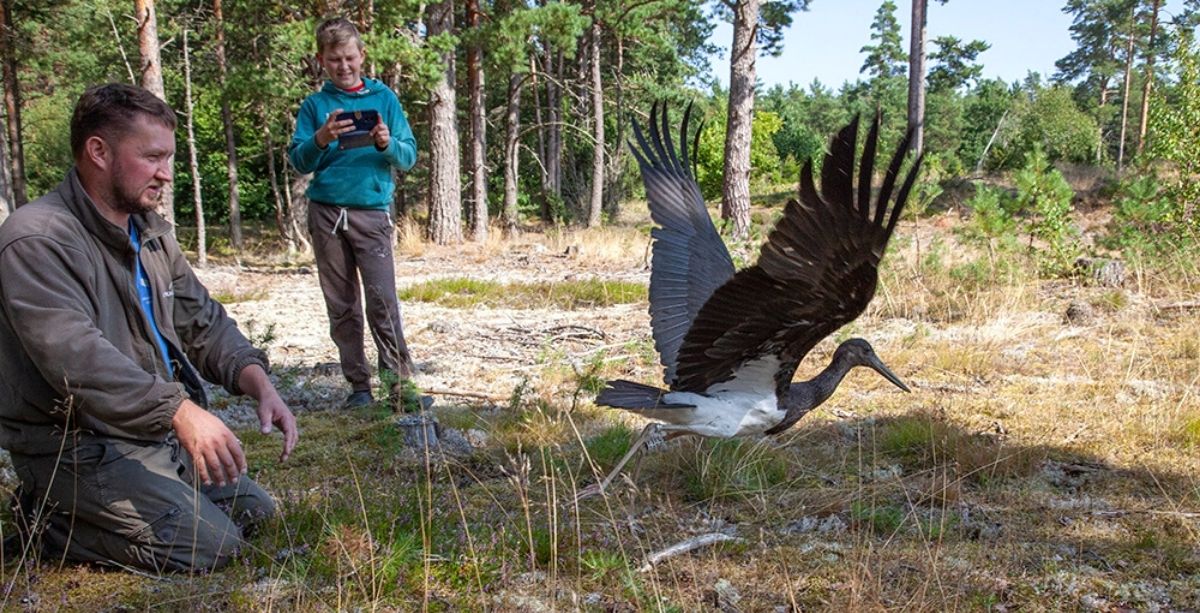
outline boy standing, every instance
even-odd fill
[[[288,155],[297,171],[314,174],[306,193],[310,200],[308,222],[333,341],[338,348],[342,371],[352,389],[343,406],[360,407],[371,403],[370,369],[364,350],[363,317],[359,294],[365,294],[366,316],[379,353],[379,366],[404,380],[412,378],[413,366],[403,334],[396,289],[392,247],[394,230],[389,210],[395,187],[390,169],[410,170],[417,158],[416,142],[397,96],[381,82],[361,76],[366,50],[355,26],[343,17],[326,21],[316,28],[317,58],[328,78],[322,89],[303,100]],[[366,146],[350,147],[339,138],[355,129],[355,119],[338,119],[342,112],[377,111],[379,121],[370,131]],[[393,402],[399,402],[399,390],[393,385]]]

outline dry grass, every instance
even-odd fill
[[[769,441],[677,441],[631,465],[604,498],[572,504],[576,487],[591,482],[621,456],[644,421],[590,406],[600,380],[619,376],[653,383],[660,371],[643,338],[607,338],[583,354],[548,346],[530,366],[525,385],[490,391],[510,398],[497,406],[446,403],[434,410],[444,426],[487,432],[490,441],[471,456],[431,462],[404,449],[386,414],[319,411],[300,415],[304,439],[288,465],[274,463],[275,443],[252,431],[243,432],[255,477],[280,497],[284,515],[255,539],[243,562],[217,575],[154,580],[81,568],[5,563],[5,608],[303,610],[664,610],[999,611],[1200,609],[1200,344],[1200,311],[1165,311],[1156,306],[1196,295],[1200,276],[1185,266],[1133,263],[1130,284],[1116,291],[1070,280],[1037,280],[1028,261],[992,262],[935,233],[946,246],[901,244],[887,261],[872,309],[837,337],[864,336],[914,391],[905,395],[867,369],[852,372],[831,400],[788,432]],[[591,256],[569,261],[581,267],[639,266],[645,238],[632,226],[592,233],[545,231],[518,240],[543,245],[542,263],[574,246]],[[645,573],[639,570],[650,553],[707,532],[727,532],[738,540],[670,558]],[[812,352],[798,376],[809,377],[827,362],[836,342],[827,339]],[[485,262],[529,247],[491,241],[470,256]],[[1091,321],[1068,324],[1063,315],[1072,300],[1095,306]]]

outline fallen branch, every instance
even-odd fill
[[[741,540],[736,537],[723,533],[715,532],[704,534],[688,539],[656,552],[652,553],[648,556],[644,565],[639,568],[639,572],[648,572],[657,564],[666,559],[703,547],[712,545],[717,543]]]
[[[1146,509],[1142,510],[1113,510],[1105,511],[1101,510],[1089,512],[1091,515],[1105,517],[1118,517],[1137,514],[1165,516],[1189,519],[1193,519],[1200,518],[1200,513],[1196,512],[1170,511]]]
[[[1161,305],[1156,306],[1159,310],[1170,311],[1183,311],[1200,309],[1200,301],[1186,301],[1188,302],[1183,302]]]
[[[548,335],[553,335],[555,339],[562,338],[569,338],[578,339],[582,337],[591,337],[606,340],[608,336],[602,331],[591,327],[580,325],[571,324],[569,325],[561,325],[552,327],[545,330],[544,333]]]
[[[495,401],[502,400],[507,400],[509,397],[505,395],[496,395],[477,392],[440,389],[427,389],[421,390],[426,394],[444,396],[450,396],[481,399]]]

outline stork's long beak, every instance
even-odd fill
[[[869,366],[897,387],[906,392],[912,392],[879,358],[873,354],[869,356]]]

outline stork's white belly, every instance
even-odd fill
[[[676,409],[655,411],[654,416],[667,422],[666,431],[684,431],[708,437],[725,438],[760,435],[782,421],[785,412],[778,409],[775,394],[771,392],[766,394],[743,391],[722,391],[707,396],[688,392],[670,392],[663,397],[668,402],[694,405],[695,409]]]

